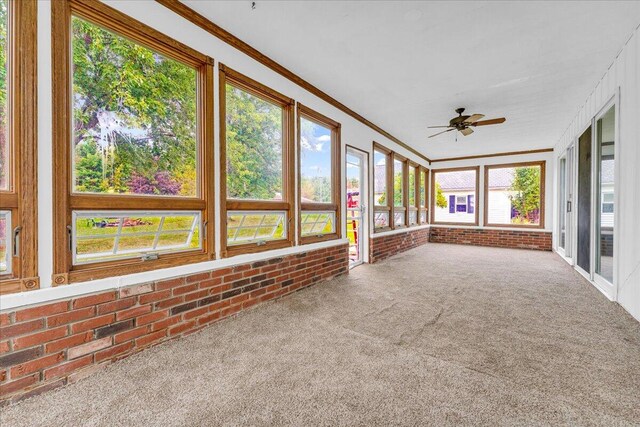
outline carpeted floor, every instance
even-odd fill
[[[397,425],[640,425],[640,324],[617,305],[609,302],[556,255],[542,252],[430,244],[374,265],[357,267],[349,276],[321,284],[206,329],[194,335],[159,346],[112,365],[80,382],[2,409],[1,426],[81,426],[346,425],[378,426]]]

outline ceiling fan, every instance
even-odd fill
[[[474,131],[471,127],[499,124],[505,122],[506,118],[500,118],[478,121],[484,117],[484,114],[462,115],[466,108],[459,108],[455,110],[458,116],[451,119],[448,126],[431,126],[428,128],[448,128],[447,130],[428,136],[431,138],[441,134],[455,130],[457,130],[465,136],[471,135]]]

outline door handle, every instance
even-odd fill
[[[571,201],[567,201],[567,212],[571,212],[572,210],[572,205]]]

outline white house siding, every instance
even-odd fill
[[[467,196],[475,194],[472,192],[467,191],[451,192],[442,191],[447,201],[447,207],[444,208],[436,207],[434,213],[436,222],[459,223],[467,223],[474,224],[476,216],[475,211],[477,208],[477,200],[474,200],[474,213],[462,212],[449,213],[449,196],[453,195],[456,196],[464,196],[466,201]]]
[[[487,209],[488,221],[491,224],[511,224],[511,201],[510,197],[511,192],[504,190],[490,190],[488,193],[488,205]]]
[[[616,143],[616,205],[614,209],[616,232],[614,276],[614,298],[637,319],[640,320],[640,222],[637,217],[640,209],[640,123],[640,28],[636,28],[635,32],[620,52],[606,73],[597,85],[555,147],[557,156],[563,152],[589,124],[591,120],[619,90],[620,94],[620,102],[616,110],[619,127],[618,139]]]

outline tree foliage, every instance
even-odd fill
[[[436,206],[440,208],[446,208],[448,203],[446,198],[439,183],[437,182],[435,183],[436,191]]]
[[[195,196],[195,174],[184,173],[196,168],[196,86],[196,71],[190,67],[157,54],[149,49],[78,18],[73,18],[73,104],[75,190],[82,192],[115,193],[176,194]],[[145,180],[150,185],[142,185]]]
[[[510,196],[512,206],[521,220],[532,222],[536,222],[539,215],[540,207],[540,184],[541,172],[539,167],[516,167],[514,170],[514,180],[510,189],[516,193]]]

